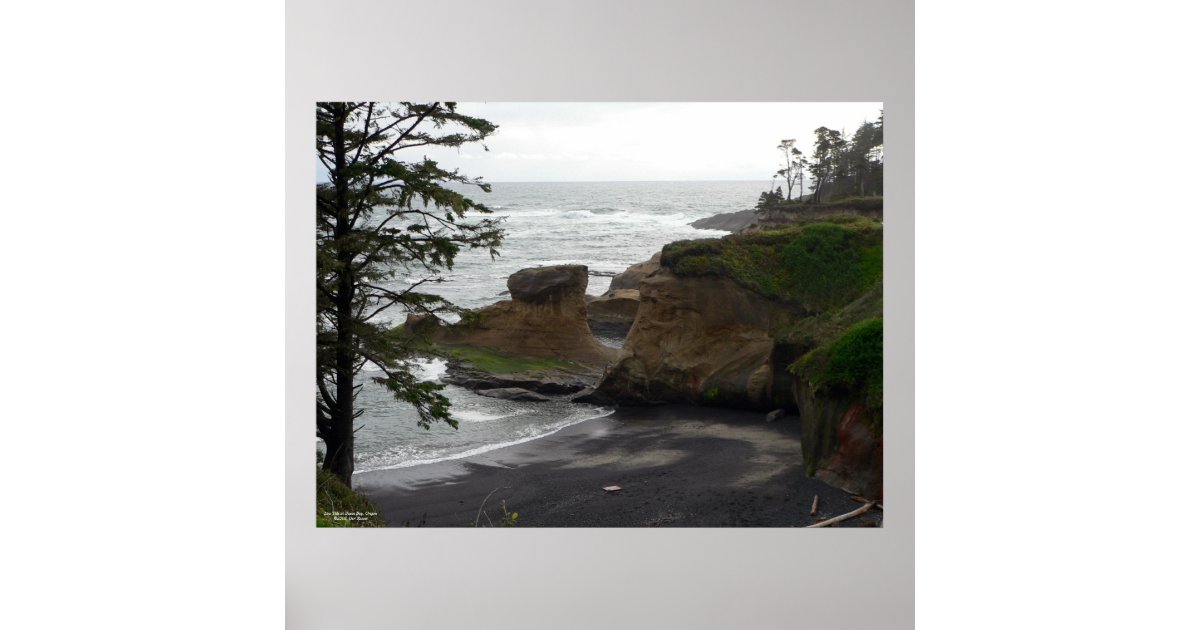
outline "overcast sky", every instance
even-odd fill
[[[425,153],[445,167],[457,167],[466,175],[492,181],[766,180],[778,169],[783,159],[776,148],[782,138],[794,138],[806,155],[810,154],[814,129],[821,126],[844,130],[849,137],[864,120],[876,120],[881,108],[880,103],[460,103],[460,111],[485,118],[500,127],[486,143],[489,151],[477,144],[455,149],[431,148]]]

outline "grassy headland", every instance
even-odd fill
[[[880,222],[861,216],[838,216],[806,222],[802,219],[781,229],[732,235],[717,239],[672,242],[663,249],[662,264],[678,276],[724,276],[761,295],[784,304],[789,317],[776,325],[773,335],[780,349],[790,357],[789,372],[808,381],[817,392],[839,399],[856,400],[876,409],[882,405],[882,326],[883,228]],[[864,198],[861,203],[874,203],[873,198]]]
[[[882,274],[882,227],[880,223],[863,217],[847,216],[826,219],[819,222],[789,226],[783,229],[728,236],[722,238],[673,242],[663,248],[662,264],[678,276],[727,276],[742,286],[766,297],[790,303],[810,313],[822,312],[849,303],[881,282]]]

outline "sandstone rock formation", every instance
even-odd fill
[[[587,302],[587,312],[589,326],[594,334],[618,337],[625,337],[632,326],[640,301],[640,295],[638,289],[615,289],[608,292]]]
[[[641,282],[641,296],[636,323],[616,360],[606,371],[596,389],[597,395],[628,403],[655,404],[668,402],[717,403],[769,410],[777,407],[776,376],[783,369],[772,360],[774,342],[768,331],[777,307],[768,300],[746,290],[727,278],[701,277],[677,277],[669,269],[661,269]]]
[[[609,292],[620,289],[638,289],[640,282],[646,277],[655,271],[660,268],[661,251],[655,253],[649,260],[632,265],[623,272],[614,276],[610,282]]]
[[[431,339],[439,344],[481,346],[515,354],[582,363],[586,365],[602,366],[615,355],[615,350],[601,345],[592,334],[587,324],[587,311],[584,296],[588,281],[587,267],[582,265],[562,265],[549,267],[522,269],[508,278],[507,286],[512,298],[480,309],[456,325],[440,328],[431,333]]]
[[[833,485],[868,498],[880,500],[883,492],[883,455],[882,410],[869,408],[861,403],[816,396],[804,379],[796,378],[793,389],[800,416],[803,455],[808,474]]]
[[[819,223],[799,222],[790,230],[671,243],[663,249],[662,267],[641,279],[637,315],[619,356],[607,369],[594,389],[581,391],[573,400],[598,404],[644,404],[683,403],[770,410],[784,409],[779,422],[796,411],[801,425],[804,458],[810,474],[836,486],[876,499],[882,497],[882,284],[882,225],[868,219],[831,217]]]

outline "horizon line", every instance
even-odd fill
[[[487,184],[498,183],[676,183],[699,182],[761,182],[770,181],[769,177],[762,179],[607,179],[585,180],[489,180],[482,182]]]

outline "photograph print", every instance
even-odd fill
[[[883,162],[883,103],[562,103],[324,102],[316,104],[316,373],[315,518],[317,527],[883,527],[883,520]]]

